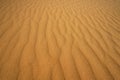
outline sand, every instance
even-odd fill
[[[0,80],[120,80],[120,0],[0,0]]]

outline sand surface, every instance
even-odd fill
[[[0,0],[0,80],[120,80],[120,0]]]

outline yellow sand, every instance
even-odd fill
[[[120,0],[0,0],[0,80],[120,80]]]

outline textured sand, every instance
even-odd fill
[[[120,80],[120,0],[0,0],[0,80]]]

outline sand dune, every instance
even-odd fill
[[[120,80],[120,0],[0,0],[0,80]]]

